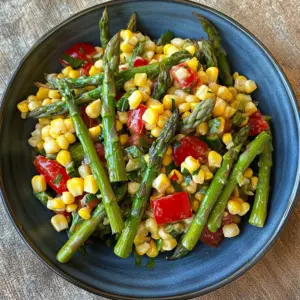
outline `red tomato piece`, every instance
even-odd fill
[[[234,223],[236,222],[234,222],[235,218],[235,215],[233,215],[230,213],[226,211],[224,214],[222,221],[222,225],[225,226],[223,225],[228,225]]]
[[[141,134],[142,131],[144,127],[144,123],[142,119],[142,117],[147,108],[147,106],[142,104],[140,104],[136,109],[128,111],[128,120],[127,125],[131,132],[137,134]]]
[[[186,63],[182,63],[178,65],[172,67],[170,73],[172,78],[174,79],[181,89],[183,89],[188,88],[198,83],[198,78],[197,73],[188,67]]]
[[[99,200],[97,199],[93,199],[93,200],[87,203],[86,205],[89,209],[93,210],[96,206],[97,208],[98,203],[99,205]]]
[[[222,241],[224,238],[222,228],[220,228],[214,233],[209,231],[208,227],[206,225],[202,232],[200,239],[202,242],[208,245],[213,247],[217,247]]]
[[[178,177],[176,173],[174,172],[170,178],[171,181],[177,181],[178,179]]]
[[[94,145],[96,149],[99,159],[103,162],[105,162],[105,150],[104,145],[99,142],[96,142]]]
[[[86,107],[86,105],[82,105],[80,109],[80,113],[83,120],[87,127],[89,128],[97,126],[99,123],[97,119],[93,119],[88,116],[85,111]]]
[[[44,176],[47,183],[56,193],[61,194],[65,191],[67,191],[67,182],[70,178],[66,171],[66,169],[57,162],[40,155],[38,155],[34,160],[34,165],[38,172],[40,174]]]
[[[150,147],[153,142],[153,140],[147,136],[142,133],[140,134],[134,134],[130,136],[127,142],[128,145],[142,146],[143,148],[146,143],[149,147]]]
[[[173,155],[174,161],[176,166],[180,166],[183,161],[189,156],[191,156],[196,159],[199,159],[201,163],[203,163],[207,162],[208,151],[209,149],[206,143],[194,136],[185,136],[187,137],[183,137],[180,141],[180,145],[173,147]]]
[[[94,64],[89,62],[87,63],[80,68],[80,74],[82,75],[89,76],[89,72],[91,68],[93,65]]]
[[[151,201],[151,205],[153,213],[158,224],[163,224],[177,221],[185,219],[192,217],[192,210],[190,204],[189,197],[187,192],[180,192],[169,195]]]
[[[269,129],[269,126],[267,122],[263,117],[263,116],[260,111],[256,111],[256,112],[252,114],[249,118],[249,122],[250,126],[251,126],[249,135],[251,136],[255,136],[264,131]]]
[[[149,64],[149,61],[148,60],[141,57],[136,57],[134,61],[133,66],[136,67],[145,66]]]

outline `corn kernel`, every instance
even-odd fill
[[[257,186],[259,180],[258,177],[254,176],[252,178],[251,176],[250,182],[251,180],[251,185],[253,190],[256,190]]]
[[[247,80],[248,79],[244,76],[237,76],[235,80],[235,82],[234,86],[238,91],[243,92],[245,91],[245,84]]]
[[[247,104],[246,102],[245,109],[245,113],[248,117],[249,116],[256,112],[257,110],[257,108],[253,102],[248,102]]]
[[[49,98],[54,99],[61,99],[61,95],[59,91],[57,90],[49,90],[48,95]]]
[[[133,92],[128,99],[129,105],[131,110],[133,110],[137,108],[139,106],[143,99],[143,95],[141,91],[137,90]]]
[[[68,149],[69,145],[69,141],[68,140],[64,135],[60,135],[56,140],[56,141],[60,148],[64,150]]]
[[[194,196],[197,201],[198,199],[198,202],[201,202],[204,198],[205,196],[206,195],[201,192],[196,192]]]
[[[156,127],[151,130],[151,135],[156,138],[159,136],[162,130],[162,128],[158,127]]]
[[[132,56],[132,53],[121,53],[120,56],[120,63],[125,64],[129,62]]]
[[[151,125],[155,125],[157,123],[158,119],[158,114],[156,110],[152,108],[147,108],[145,112],[142,117],[142,120]]]
[[[190,110],[191,108],[191,107],[190,103],[183,103],[179,105],[178,108],[180,114],[183,113],[184,113]]]
[[[227,146],[228,145],[233,141],[233,139],[231,133],[225,133],[222,138],[223,143]]]
[[[78,210],[78,213],[80,217],[86,220],[90,219],[91,215],[91,209],[87,207],[82,207],[82,208]]]
[[[127,124],[128,118],[128,114],[125,110],[125,112],[121,112],[117,111],[117,115],[119,120],[121,123],[122,124]]]
[[[42,105],[41,101],[33,101],[35,102],[30,102],[28,105],[28,110],[31,111],[32,111],[42,106]]]
[[[81,178],[76,177],[69,179],[67,182],[67,187],[70,193],[75,197],[83,195],[84,187],[84,180]]]
[[[47,125],[41,129],[41,136],[43,140],[47,140],[45,139],[50,137],[50,130],[51,126],[49,125]]]
[[[103,71],[102,70],[98,68],[94,65],[90,68],[89,73],[89,75],[92,76],[99,74]]]
[[[165,125],[168,119],[169,118],[163,115],[160,115],[158,118],[157,125],[158,127],[163,128]]]
[[[92,102],[86,107],[85,111],[88,116],[89,117],[93,119],[98,118],[100,116],[101,110],[101,101],[102,100],[98,99]]]
[[[238,93],[238,92],[234,87],[230,87],[228,88],[229,90],[232,95],[232,99],[233,101],[236,97]]]
[[[246,202],[243,202],[241,205],[241,210],[238,214],[239,216],[243,216],[248,213],[248,212],[250,209],[250,204]]]
[[[125,53],[132,53],[134,48],[134,46],[128,42],[127,41],[123,41],[120,46],[120,50]]]
[[[247,102],[251,102],[252,100],[251,95],[239,93],[236,97],[236,101],[240,102],[242,101]]]
[[[57,214],[51,218],[51,223],[54,228],[57,232],[59,232],[68,228],[68,224],[67,220],[65,216],[61,214]]]
[[[79,166],[78,171],[81,177],[84,179],[89,175],[91,175],[91,171],[89,166],[85,164],[81,164],[83,165]]]
[[[41,101],[47,98],[48,97],[49,89],[44,87],[40,87],[36,95],[37,99],[40,101]]]
[[[123,124],[118,120],[116,120],[116,129],[117,131],[121,131],[123,127]]]
[[[208,84],[208,86],[212,91],[214,93],[217,95],[220,87],[221,87],[220,85],[214,82],[212,82]]]
[[[233,215],[239,214],[242,210],[242,206],[241,205],[238,201],[234,200],[229,200],[227,204],[227,208],[230,214],[231,213]]]
[[[208,77],[208,82],[217,82],[218,77],[219,73],[219,72],[218,68],[214,67],[209,67],[206,71],[206,73]]]
[[[147,101],[146,106],[147,104],[148,108],[150,108],[154,109],[157,113],[158,114],[163,114],[164,110],[164,106],[160,101],[153,99],[149,99],[151,100]]]
[[[169,173],[168,179],[169,177],[169,179],[173,178],[177,178],[176,181],[179,185],[180,184],[184,181],[184,177],[183,176],[178,170],[174,169]]]
[[[156,60],[153,62],[150,61],[153,59],[153,58],[155,54],[154,51],[147,51],[143,54],[143,58],[147,59],[149,62],[150,60],[149,64],[156,62],[157,62]]]
[[[70,144],[74,143],[76,140],[76,138],[74,134],[70,132],[65,133],[64,135],[67,139]]]
[[[174,193],[175,191],[174,187],[172,185],[170,186],[166,189],[166,194],[168,194],[169,195]]]
[[[243,175],[245,177],[249,179],[251,179],[251,178],[253,175],[253,170],[251,168],[247,168]]]
[[[236,109],[233,108],[229,106],[226,106],[225,110],[224,111],[223,116],[225,119],[229,119],[236,113]]]
[[[92,127],[88,129],[89,131],[89,133],[93,140],[99,139],[97,138],[99,137],[101,133],[101,129],[100,125],[98,125],[93,127]]]
[[[197,97],[193,95],[188,95],[185,99],[186,102],[189,103],[196,103],[200,102],[200,99]]]
[[[119,137],[119,141],[121,145],[126,145],[128,141],[129,137],[128,134],[121,134]]]
[[[27,113],[29,110],[28,101],[26,100],[21,101],[23,102],[18,103],[17,107],[19,111],[23,113]]]
[[[215,151],[210,151],[208,155],[208,162],[210,167],[215,167],[220,168],[222,161],[222,156],[218,153]]]
[[[214,97],[214,94],[211,89],[207,88],[209,87],[205,85],[201,85],[200,87],[196,89],[196,91],[195,95],[201,100],[206,100],[210,98]]]
[[[39,141],[36,145],[37,149],[39,150],[43,150],[44,148],[44,142],[43,141]]]
[[[193,181],[197,183],[198,184],[203,184],[205,179],[205,173],[203,169],[202,170],[201,168],[197,174],[192,176]]]
[[[78,205],[76,204],[68,204],[70,205],[66,205],[66,212],[71,213],[71,212],[75,212],[77,209]]]
[[[139,245],[135,246],[135,249],[139,256],[140,254],[141,256],[145,254],[146,253],[150,250],[150,244],[146,242],[144,243],[143,243]]]
[[[73,70],[71,66],[68,66],[66,67],[61,71],[63,75],[68,77],[71,70],[72,71]]]
[[[196,199],[193,199],[191,205],[192,210],[195,212],[197,212],[200,206],[199,200],[198,202]]]
[[[171,44],[166,44],[164,47],[164,54],[169,57],[170,56],[175,53],[178,52],[178,48]]]
[[[213,116],[215,117],[219,117],[223,115],[225,111],[227,105],[226,101],[225,101],[222,99],[218,97],[212,113]]]
[[[172,95],[168,94],[164,96],[163,101],[163,105],[165,110],[172,110],[172,105],[174,102],[174,106],[177,98],[178,99],[179,98],[174,95]]]
[[[164,110],[163,115],[169,118],[172,114],[172,111],[170,110]]]
[[[235,237],[235,236],[239,235],[240,231],[238,225],[234,223],[228,225],[224,225],[222,229],[224,236],[224,237],[229,238]]]
[[[255,82],[256,81],[251,80],[247,80],[244,85],[244,89],[246,93],[250,93],[254,92],[257,88],[257,86]]]
[[[165,239],[163,240],[162,249],[165,251],[170,251],[174,249],[176,247],[177,243],[176,239],[172,237],[169,239]]]
[[[75,197],[69,192],[63,192],[62,195],[62,201],[67,205],[74,203],[75,199]]]
[[[150,242],[150,250],[149,248],[146,252],[146,255],[151,258],[157,257],[159,252],[158,251],[156,244],[152,239]]]
[[[182,48],[185,41],[183,39],[179,38],[175,38],[171,40],[171,44],[178,48]]]
[[[178,97],[178,100],[175,101],[175,104],[176,106],[180,105],[180,104],[185,102],[186,98],[189,94],[184,91],[180,89],[176,89],[174,92],[174,95]]]
[[[201,168],[204,172],[205,174],[205,180],[209,180],[213,178],[213,174],[210,170],[206,165],[202,165]]]
[[[51,139],[53,140],[49,140],[45,141],[44,146],[45,152],[48,154],[54,154],[60,151],[61,149],[60,147],[56,141],[57,140]]]
[[[199,124],[196,129],[196,133],[201,135],[205,135],[207,134],[209,129],[208,124],[207,122],[203,122]]]
[[[127,30],[121,30],[120,33],[120,37],[125,41],[126,41],[130,40],[133,36],[133,34],[131,30],[125,29]]]
[[[239,75],[238,71],[237,73],[236,71],[233,75],[233,79],[236,80]]]
[[[136,75],[135,73],[134,80],[134,84],[137,86],[141,87],[147,85],[147,74],[145,73],[137,73]]]
[[[46,191],[47,187],[46,181],[43,175],[37,175],[33,177],[31,181],[33,190],[34,192],[38,192],[37,193]]]
[[[181,118],[182,120],[188,117],[191,113],[190,111],[188,111],[184,112],[181,116]]]
[[[224,86],[220,86],[218,90],[218,94],[217,92],[218,97],[219,97],[226,101],[231,101],[233,97],[231,93],[228,88]]]
[[[84,182],[84,191],[88,193],[95,194],[97,193],[98,189],[99,189],[96,181],[94,177],[92,176],[94,175],[89,175],[85,177]]]
[[[57,154],[56,159],[56,161],[61,164],[61,165],[65,167],[72,162],[72,160],[70,152],[66,150],[62,150]]]
[[[170,155],[164,155],[162,162],[163,167],[164,166],[167,166],[171,164],[173,159],[174,158]]]
[[[128,193],[132,195],[135,195],[137,192],[140,186],[140,183],[134,182],[129,182],[128,185]]]
[[[135,89],[134,79],[130,79],[129,81],[125,82],[124,87],[124,89],[126,92],[130,90],[131,89]]]
[[[192,56],[195,54],[196,49],[194,45],[190,45],[186,47],[185,46],[185,50],[189,52]]]
[[[199,62],[196,57],[193,57],[193,58],[187,61],[186,62],[189,68],[193,70],[195,72],[197,72]]]
[[[45,106],[50,104],[54,102],[52,102],[53,98],[52,100],[48,98],[44,99],[42,102],[42,106]]]
[[[64,122],[68,132],[75,133],[75,130],[72,119],[71,118],[68,118],[64,119]]]
[[[205,85],[209,83],[208,77],[207,73],[202,70],[201,70],[197,72],[198,76],[198,77],[202,83],[202,84],[206,84]]]
[[[49,199],[47,202],[47,207],[49,210],[53,210],[64,209],[65,207],[65,205],[61,198],[57,198],[53,199]]]
[[[190,174],[192,174],[197,170],[200,168],[200,164],[198,160],[191,156],[188,156],[185,160],[184,162],[187,170],[188,170]]]
[[[72,78],[79,78],[80,76],[80,71],[76,70],[71,70],[69,73],[69,77]]]
[[[156,45],[155,52],[158,54],[162,54],[163,52],[163,46],[160,46]]]
[[[145,123],[145,129],[150,131],[155,128],[157,127],[155,123],[155,125],[150,125],[152,124]]]
[[[50,135],[52,135],[53,138],[57,138],[58,136],[67,132],[67,128],[65,124],[63,119],[59,118],[60,119],[56,119],[52,120],[50,124],[51,124]]]
[[[161,173],[158,177],[156,177],[152,184],[152,187],[158,191],[160,193],[164,193],[169,186],[171,186],[171,182],[170,181],[166,175]]]

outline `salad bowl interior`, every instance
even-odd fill
[[[113,1],[108,4],[111,34],[125,27],[131,13],[135,11],[138,17],[138,30],[154,38],[171,28],[178,37],[200,39],[205,35],[198,21],[191,13],[196,12],[211,20],[219,29],[224,47],[228,54],[232,69],[256,81],[258,88],[253,97],[258,101],[262,112],[272,117],[272,129],[274,141],[274,162],[271,180],[271,192],[266,225],[261,229],[249,225],[246,217],[241,227],[241,234],[232,240],[227,239],[216,249],[199,243],[192,253],[180,260],[169,262],[162,253],[156,260],[156,267],[147,270],[145,261],[139,269],[135,265],[133,255],[127,259],[122,259],[114,255],[113,250],[100,243],[87,246],[87,255],[76,254],[68,264],[57,263],[55,256],[67,239],[66,233],[56,233],[49,221],[52,213],[43,207],[33,195],[30,181],[35,172],[32,162],[33,154],[27,140],[34,127],[34,120],[22,120],[16,108],[17,103],[36,90],[32,82],[44,81],[44,73],[51,73],[60,71],[59,56],[67,49],[78,41],[99,45],[99,32],[98,25],[104,6],[99,5],[86,10],[65,21],[46,35],[34,46],[23,60],[9,83],[1,105],[0,134],[1,141],[0,150],[1,193],[9,214],[14,224],[31,249],[53,270],[71,282],[87,290],[110,298],[123,299],[144,298],[164,298],[181,299],[194,297],[211,291],[228,283],[242,274],[257,262],[267,251],[273,243],[287,220],[295,204],[299,181],[299,116],[294,96],[290,86],[282,71],[270,54],[250,33],[228,17],[207,7],[184,1]]]

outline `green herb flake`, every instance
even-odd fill
[[[60,174],[53,180],[53,184],[59,184],[60,183],[62,179],[62,175]]]
[[[146,268],[151,268],[155,267],[155,259],[153,258],[149,258],[148,262],[147,263]]]
[[[140,267],[141,265],[141,260],[142,262],[141,257],[136,251],[135,252],[134,250],[135,265],[136,267]]]

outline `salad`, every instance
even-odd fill
[[[46,83],[34,83],[38,88],[36,95],[31,95],[17,105],[23,119],[32,118],[38,120],[28,142],[36,151],[33,160],[37,173],[32,179],[33,194],[52,213],[51,222],[56,231],[66,231],[68,239],[57,255],[57,260],[62,263],[68,262],[77,251],[84,252],[87,244],[99,238],[112,247],[116,255],[125,259],[134,251],[136,258],[145,255],[152,261],[161,252],[174,251],[167,256],[169,260],[181,258],[188,254],[199,241],[215,248],[225,238],[232,238],[239,235],[241,218],[246,215],[251,225],[263,227],[266,219],[272,161],[272,139],[269,122],[271,117],[262,115],[252,94],[258,88],[255,82],[236,72],[232,74],[226,52],[221,44],[221,38],[215,26],[205,18],[195,13],[209,39],[196,40],[177,37],[169,30],[156,41],[138,31],[136,23],[137,15],[133,13],[127,26],[111,37],[108,28],[108,13],[106,8],[99,23],[101,47],[83,43],[76,44],[62,54],[60,60],[63,69],[57,74],[45,74]]]

